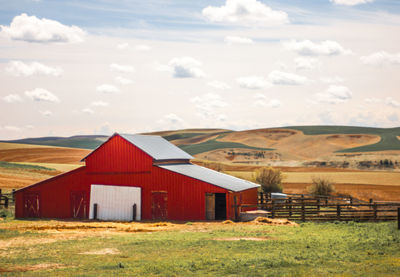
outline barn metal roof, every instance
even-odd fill
[[[259,187],[259,185],[236,177],[222,173],[200,166],[192,164],[170,164],[168,165],[159,165],[159,167],[167,170],[200,180],[228,190],[236,192]]]
[[[152,157],[153,159],[158,160],[163,160],[186,159],[194,159],[193,157],[176,146],[160,136],[140,135],[118,134],[122,137],[142,150]]]

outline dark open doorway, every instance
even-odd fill
[[[226,194],[224,193],[215,193],[215,219],[218,220],[226,220]]]

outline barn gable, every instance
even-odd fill
[[[150,172],[153,163],[153,159],[149,155],[133,144],[117,134],[115,134],[105,142],[83,159],[86,164],[87,172],[138,172]]]
[[[87,165],[80,168],[22,189],[16,192],[16,217],[92,218],[107,220],[130,220],[134,219],[173,220],[194,220],[235,218],[237,214],[237,204],[257,204],[257,189],[259,185],[190,163],[191,156],[161,137],[157,136],[133,135],[121,135],[116,133],[100,146],[83,159]]]

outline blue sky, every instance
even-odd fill
[[[0,80],[2,87],[0,94],[0,139],[33,136],[109,133],[118,131],[131,133],[181,128],[212,127],[235,129],[242,129],[311,124],[333,124],[390,127],[399,126],[400,110],[400,99],[397,79],[400,72],[400,2],[385,0],[322,0],[304,1],[296,0],[278,1],[254,0],[191,1],[23,1],[0,1]]]

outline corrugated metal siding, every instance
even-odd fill
[[[193,159],[193,157],[181,149],[160,136],[140,135],[136,135],[120,134],[120,136],[124,138],[141,149],[149,155],[156,160],[163,160],[184,159]]]
[[[49,179],[38,184],[18,191],[15,193],[16,199],[15,213],[17,218],[23,218],[23,202],[24,194],[27,194],[35,192],[39,192],[39,199],[40,203],[39,216],[47,218],[73,218],[72,212],[70,195],[72,191],[85,191],[86,195],[90,195],[89,187],[83,185],[87,183],[87,178],[85,172],[85,167],[80,168],[72,171],[59,177]],[[88,200],[85,207],[88,211]]]
[[[140,187],[142,203],[141,207],[142,213],[142,219],[152,219],[151,197],[152,191],[165,191],[168,195],[168,220],[205,220],[205,193],[227,193],[227,217],[232,218],[234,213],[231,207],[233,203],[233,194],[246,200],[247,204],[256,204],[257,189],[249,190],[239,193],[233,193],[225,189],[197,179],[186,176],[152,165],[152,158],[138,148],[119,136],[115,136],[86,159],[87,166],[74,170],[59,177],[53,178],[16,192],[16,217],[23,217],[23,193],[38,192],[40,196],[40,216],[48,218],[72,218],[71,197],[71,192],[75,191],[84,192],[87,198],[85,209],[89,211],[90,188],[91,184],[114,185]]]
[[[100,147],[91,155],[86,158],[86,166],[88,172],[134,172],[149,171],[152,166],[152,158],[144,152],[124,139],[119,136],[114,136],[114,137],[101,147]]]
[[[124,186],[117,186],[97,185],[91,184],[90,205],[90,209],[89,218],[92,219],[94,214],[93,208],[95,203],[97,204],[97,219],[106,220],[110,220],[133,221],[133,204],[137,205],[135,220],[141,220],[141,189],[136,187]]]
[[[260,185],[226,174],[222,173],[200,166],[188,163],[190,164],[180,164],[160,165],[158,166],[164,169],[171,171],[209,183],[223,188],[232,191],[241,191],[253,188],[258,188]]]

